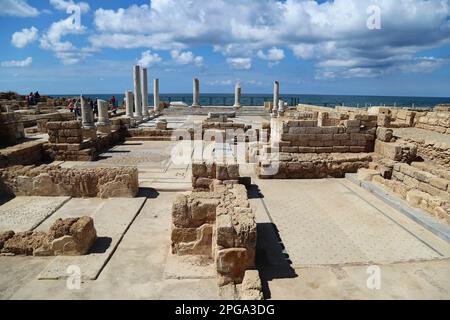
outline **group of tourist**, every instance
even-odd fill
[[[74,97],[73,99],[69,99],[68,110],[69,108],[70,112],[75,112],[76,117],[81,117],[81,103],[80,98],[75,99]],[[87,98],[87,102],[93,111],[94,115],[98,116],[98,97],[96,97],[93,101],[91,98]],[[113,113],[114,114],[116,114],[118,109],[117,102],[115,96],[112,96],[110,103],[111,106],[110,109]]]
[[[29,106],[36,105],[41,96],[40,95],[38,91],[34,92],[36,93],[30,92],[30,94],[26,96],[25,95],[25,99],[27,103]]]

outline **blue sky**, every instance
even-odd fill
[[[132,66],[137,63],[149,68],[149,77],[160,79],[161,93],[189,93],[192,89],[192,77],[200,78],[202,92],[217,93],[232,93],[235,82],[241,81],[244,93],[271,93],[274,80],[280,80],[282,93],[305,94],[350,94],[369,95],[450,96],[450,0],[342,0],[328,1],[294,0],[279,1],[273,0],[160,0],[148,1],[126,0],[122,1],[106,0],[77,2],[73,0],[0,0],[0,39],[2,46],[0,53],[0,91],[11,90],[24,93],[36,90],[47,94],[120,93],[132,88]],[[380,28],[367,28],[367,20],[378,16],[371,6],[379,8]],[[68,9],[74,6],[80,10],[81,24],[77,25]]]

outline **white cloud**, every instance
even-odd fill
[[[14,46],[18,48],[23,48],[29,44],[35,41],[38,37],[38,29],[33,26],[29,29],[25,28],[20,31],[16,32],[12,35],[12,39],[11,41]]]
[[[39,10],[29,5],[26,0],[0,0],[0,16],[5,16],[28,17],[34,17],[39,15]]]
[[[228,79],[229,80],[221,80],[207,81],[207,84],[211,86],[229,86],[233,84],[233,81]]]
[[[278,64],[282,60],[285,58],[284,50],[274,47],[270,49],[269,49],[266,55],[262,50],[258,50],[257,55],[260,59],[269,61],[268,66],[272,67]]]
[[[227,58],[227,62],[230,66],[232,69],[239,70],[250,70],[252,66],[252,60],[249,58]]]
[[[414,58],[418,52],[450,44],[450,0],[378,0],[374,3],[381,8],[382,22],[382,30],[369,30],[366,23],[368,18],[367,9],[375,0],[339,0],[319,2],[310,0],[248,0],[243,3],[239,0],[192,0],[188,1],[174,0],[154,0],[148,5],[132,6],[115,10],[99,9],[95,12],[95,25],[98,33],[90,37],[91,44],[96,47],[127,48],[148,48],[154,50],[183,50],[202,45],[212,46],[216,52],[221,52],[233,68],[249,69],[255,51],[260,59],[268,60],[271,65],[283,59],[276,59],[284,55],[284,48],[290,48],[298,59],[313,59],[319,72],[338,75],[373,76],[394,69],[401,70],[400,66],[414,63]],[[346,66],[347,61],[352,61],[352,66]],[[223,20],[224,16],[233,18]]]
[[[186,65],[189,64],[193,64],[196,66],[202,66],[204,58],[200,56],[194,56],[194,54],[190,51],[186,51],[182,52],[178,50],[172,50],[171,52],[171,56],[174,61],[178,64]]]
[[[269,49],[266,54],[261,50],[260,50],[257,52],[257,56],[261,59],[271,61],[280,61],[284,59],[285,57],[284,51],[281,49],[274,47],[270,49]]]
[[[141,53],[141,59],[138,60],[138,64],[143,67],[148,67],[162,61],[162,59],[157,53],[153,53],[149,50]]]
[[[63,64],[68,65],[75,64],[89,56],[94,52],[98,51],[98,49],[89,47],[79,48],[69,41],[62,41],[62,37],[69,35],[80,35],[85,33],[86,27],[82,25],[78,25],[76,21],[71,17],[60,20],[51,24],[50,28],[46,32],[40,39],[40,47],[44,49],[53,51],[56,57],[61,60]]]
[[[3,61],[1,62],[1,66],[4,67],[27,67],[31,65],[33,60],[32,57],[29,57],[24,60],[19,60]]]
[[[75,2],[72,0],[67,1],[61,0],[50,0],[50,3],[55,9],[65,11],[70,8],[76,6],[80,7],[80,12],[85,13],[89,11],[90,7],[88,3],[84,2]]]

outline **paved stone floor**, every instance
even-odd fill
[[[394,135],[406,139],[411,139],[417,141],[423,140],[426,142],[436,142],[450,144],[450,135],[441,134],[437,132],[426,130],[418,128],[398,128],[394,130]]]
[[[342,179],[312,180],[260,180],[255,177],[250,166],[241,166],[241,175],[252,176],[253,184],[249,191],[250,200],[257,213],[258,231],[257,265],[262,277],[266,299],[450,299],[450,245],[362,189]],[[168,142],[137,142],[133,141],[116,147],[102,155],[102,159],[95,163],[58,163],[64,166],[139,166],[141,190],[138,198],[129,200],[71,199],[44,221],[39,228],[47,228],[55,218],[85,214],[94,216],[102,241],[96,247],[90,258],[76,258],[61,262],[56,257],[0,257],[0,299],[7,299],[218,299],[216,280],[210,277],[210,268],[183,270],[178,280],[175,274],[187,266],[169,255],[172,202],[179,193],[190,188],[190,165],[175,165],[169,161],[172,145]],[[67,288],[64,270],[68,263],[80,266],[85,275],[80,290],[71,290]],[[377,266],[381,272],[381,288],[373,290],[368,288],[368,266]],[[93,274],[99,277],[95,280],[89,280]],[[251,122],[256,118],[248,117],[245,121]],[[184,124],[177,118],[178,126]]]

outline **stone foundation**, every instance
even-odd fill
[[[344,178],[346,173],[356,173],[361,168],[367,168],[372,160],[371,154],[363,153],[343,153],[317,154],[313,153],[301,154],[280,153],[278,159],[269,159],[257,162],[256,171],[258,177],[265,179],[319,179],[331,177],[340,178]],[[272,172],[273,168],[277,168],[276,173]]]
[[[361,180],[371,181],[396,194],[408,202],[411,206],[423,209],[435,217],[450,225],[450,174],[448,170],[438,167],[432,163],[420,162],[414,162],[409,165],[406,163],[395,163],[393,167],[392,176],[390,179],[383,178],[377,170],[371,170],[371,172],[358,172],[358,178]]]
[[[16,144],[20,140],[24,138],[25,136],[24,128],[23,124],[21,120],[20,114],[12,112],[6,113],[0,113],[0,146],[8,146]]]
[[[31,142],[26,142],[2,149],[0,149],[0,168],[4,168],[10,166],[25,165],[29,165],[39,163],[43,158],[43,146],[44,142],[34,141],[29,141]]]
[[[193,165],[193,183],[194,187],[198,186],[198,180],[207,179],[212,181],[206,184],[200,184],[201,189],[210,189],[206,191],[195,191],[189,194],[180,195],[174,203],[172,210],[172,253],[180,255],[201,255],[213,258],[217,270],[219,286],[242,283],[245,271],[254,267],[255,263],[256,237],[256,227],[255,216],[247,197],[247,191],[244,185],[238,184],[239,176],[239,167],[234,165],[223,165],[215,164],[207,165],[202,163]]]
[[[87,254],[89,250],[97,238],[97,234],[94,225],[93,219],[89,217],[82,217],[80,218],[69,218],[64,220],[58,219],[51,227],[47,233],[43,232],[31,231],[16,233],[9,231],[0,233],[0,253],[3,254],[45,256],[57,256],[61,255],[70,256],[83,255]]]
[[[437,112],[428,112],[420,115],[417,120],[416,127],[432,131],[435,131],[444,134],[450,134],[450,112],[439,111]]]
[[[445,143],[437,143],[439,142],[421,140],[421,141],[410,140],[406,140],[418,147],[417,148],[417,155],[424,159],[424,160],[431,161],[450,170],[450,145]]]
[[[138,191],[138,173],[137,168],[63,168],[56,166],[50,166],[44,165],[37,167],[11,167],[0,170],[0,191],[17,196],[57,196],[90,197],[106,198],[117,197],[133,197],[137,195]]]
[[[243,185],[230,185],[219,188],[214,192],[194,192],[189,195],[183,195],[178,198],[173,205],[172,215],[173,219],[172,234],[172,253],[180,255],[202,255],[211,257],[215,260],[219,286],[241,283],[246,270],[254,267],[256,242],[256,224],[254,214],[247,199],[247,191]]]
[[[361,119],[356,119],[352,120],[344,120],[341,126],[332,126],[318,127],[318,120],[283,120],[279,123],[273,125],[275,132],[271,133],[275,140],[275,144],[278,139],[281,152],[292,153],[332,153],[361,152],[372,152],[375,138],[375,130],[372,123],[369,130],[364,129],[365,127]],[[355,117],[367,119],[362,116],[355,115]],[[366,126],[369,121],[367,120]]]
[[[207,162],[198,162],[192,164],[192,185],[194,190],[214,190],[215,185],[228,185],[235,184],[239,183],[239,165],[237,164],[205,163]]]
[[[416,159],[417,155],[417,147],[415,144],[406,142],[407,141],[386,142],[376,139],[374,151],[385,158],[395,161],[405,162],[406,163],[410,163]]]

